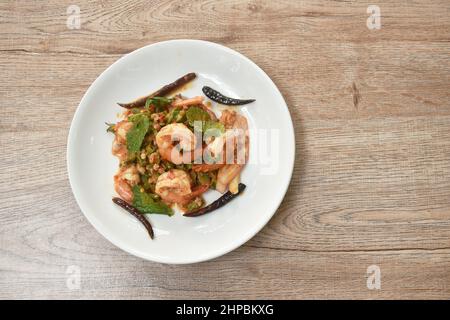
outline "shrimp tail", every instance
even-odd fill
[[[227,189],[230,182],[239,174],[242,169],[243,165],[233,164],[228,164],[230,165],[226,165],[220,169],[219,169],[217,177],[216,190],[222,193],[224,193]]]

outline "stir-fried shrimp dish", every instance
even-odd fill
[[[142,215],[147,214],[165,214],[171,216],[176,206],[185,217],[196,217],[210,212],[224,205],[237,196],[246,188],[240,181],[240,175],[249,157],[249,136],[247,117],[239,113],[237,106],[255,101],[251,99],[244,100],[227,97],[209,87],[203,87],[204,96],[185,97],[181,94],[170,95],[197,77],[194,73],[190,73],[149,95],[128,103],[118,104],[125,109],[117,123],[108,125],[107,131],[113,133],[112,154],[119,159],[119,168],[113,179],[114,189],[118,196],[112,200],[138,218],[145,226],[153,239],[153,232],[149,223]],[[202,195],[209,190],[217,190],[220,196],[217,200],[207,205]],[[219,114],[214,112],[208,99],[230,106]]]

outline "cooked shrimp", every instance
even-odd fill
[[[236,116],[237,116],[236,112],[231,110],[226,109],[226,110],[223,111],[220,118],[220,121],[227,129],[232,128],[232,127],[236,120]]]
[[[203,185],[193,189],[191,188],[192,182],[191,178],[185,171],[177,169],[172,169],[160,175],[156,183],[155,192],[157,194],[165,201],[172,203],[176,203],[181,205],[185,205],[193,199],[208,190],[209,186],[207,185]]]
[[[243,167],[243,165],[237,164],[228,164],[219,169],[217,176],[216,190],[222,193],[226,191],[229,184],[235,177],[239,174]]]
[[[233,129],[237,131],[236,146],[236,163],[240,164],[244,164],[248,161],[249,153],[249,136],[247,119],[241,115],[236,115],[235,121],[233,125]]]
[[[127,147],[125,144],[119,143],[115,139],[112,146],[112,153],[115,157],[116,156],[122,161],[127,159],[128,153]]]
[[[203,160],[206,162],[203,164],[194,166],[193,169],[196,171],[205,172],[212,171],[218,169],[222,167],[226,164],[225,157],[226,152],[232,154],[231,158],[227,163],[234,163],[234,157],[233,157],[235,146],[235,133],[231,130],[227,130],[225,133],[217,137],[215,137],[213,141],[207,144],[203,151]]]
[[[204,148],[204,160],[209,159],[213,159],[212,163],[197,164],[193,166],[193,170],[199,172],[210,172],[222,168],[227,164],[237,164],[244,165],[248,158],[249,150],[248,125],[245,117],[238,115],[235,111],[225,110],[222,114],[220,121],[222,122],[227,129],[225,133],[215,139]],[[224,179],[225,182],[228,179]]]
[[[180,100],[182,99],[176,99],[172,104],[173,107],[180,107],[187,106],[198,105],[202,104],[203,100],[203,97],[201,96],[197,96],[189,99]]]
[[[183,124],[179,123],[174,123],[165,126],[156,134],[156,143],[158,147],[158,150],[162,158],[175,164],[190,163],[192,162],[193,152],[196,145],[196,138],[193,132]]]
[[[226,133],[231,132],[235,138],[232,143],[231,148],[228,141],[231,139],[226,139],[227,143],[226,150],[226,158],[227,164],[218,170],[216,189],[223,194],[225,192],[229,184],[234,178],[238,176],[244,165],[248,160],[249,152],[249,143],[248,126],[246,118],[237,114],[233,111],[225,110],[222,114],[220,121],[224,124],[227,129]]]
[[[249,138],[247,121],[245,117],[236,113],[235,111],[228,110],[224,110],[220,118],[220,122],[227,128],[225,133],[222,137],[223,144],[225,144],[226,162],[228,164],[238,163],[239,164],[244,164],[248,160],[249,152]],[[214,141],[213,146],[214,144],[218,141]]]
[[[126,120],[123,120],[116,124],[115,129],[116,129],[115,134],[116,132],[116,139],[121,143],[125,143],[126,141],[126,135],[133,125],[133,123]]]
[[[133,196],[132,187],[140,182],[139,174],[136,166],[132,165],[127,167],[121,168],[119,172],[114,176],[114,182],[115,190],[124,201],[130,202],[133,200]]]
[[[133,125],[132,123],[126,120],[123,120],[116,124],[115,129],[115,138],[113,142],[112,149],[112,154],[118,157],[121,161],[126,159],[128,154],[128,152],[126,144],[126,135]]]

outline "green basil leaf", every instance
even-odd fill
[[[199,107],[191,107],[187,110],[186,115],[188,122],[192,127],[196,121],[199,121],[204,122],[210,120],[210,115],[203,109]]]
[[[137,114],[129,117],[129,121],[133,122],[133,127],[128,131],[126,136],[127,140],[127,147],[128,151],[133,152],[137,152],[139,151],[145,136],[147,133],[150,126],[150,121],[147,116],[141,114]]]
[[[159,200],[156,200],[154,195],[145,192],[141,192],[139,186],[135,185],[133,188],[133,206],[135,207],[140,211],[145,214],[163,214],[171,216],[173,215],[173,210],[167,205]]]

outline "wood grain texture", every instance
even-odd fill
[[[213,1],[209,0],[193,1],[29,1],[21,0],[0,2],[0,147],[0,298],[127,298],[194,298],[198,299],[219,298],[353,298],[370,299],[389,298],[450,299],[450,6],[448,1],[376,1],[381,10],[382,29],[373,32],[366,27],[368,1]],[[289,106],[296,132],[296,163],[290,188],[276,215],[260,233],[238,250],[214,260],[196,265],[170,266],[143,261],[119,250],[98,234],[82,215],[73,198],[67,178],[65,158],[67,133],[74,111],[86,89],[105,68],[124,54],[149,43],[176,38],[194,38],[215,41],[242,52],[264,69],[281,90]],[[380,265],[382,275],[382,290],[367,290],[365,269],[372,264]],[[82,26],[79,31],[66,28],[66,9],[71,3],[81,7]],[[81,290],[70,290],[66,285],[66,268],[72,264],[81,269]]]

